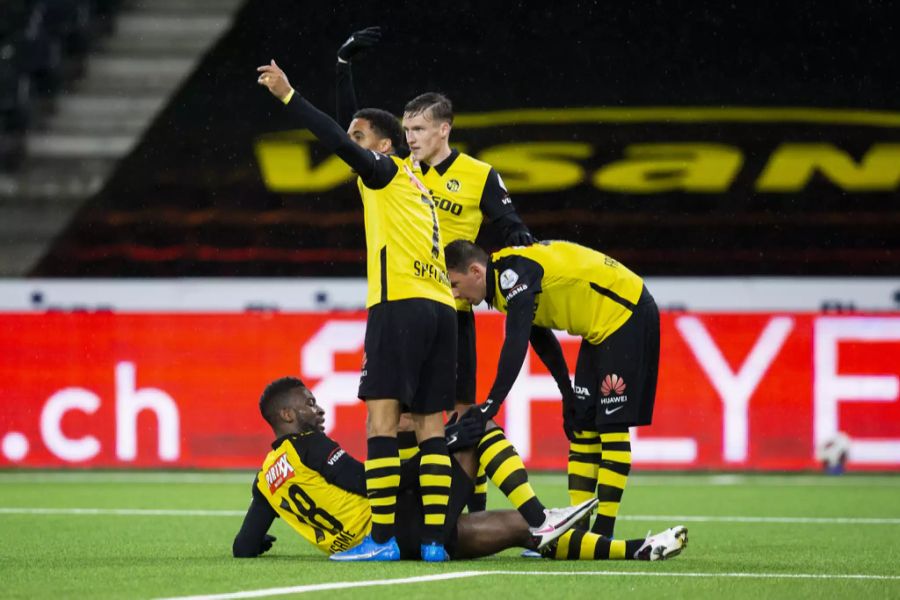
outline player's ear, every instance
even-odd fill
[[[445,137],[449,136],[450,131],[451,129],[451,125],[447,122],[445,121],[441,123],[440,128],[441,135]]]

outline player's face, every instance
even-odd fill
[[[295,388],[293,392],[289,407],[298,426],[299,432],[316,431],[324,431],[324,410],[317,405],[315,398],[308,389]]]
[[[474,262],[465,272],[461,272],[454,270],[449,270],[449,276],[454,298],[464,300],[474,305],[480,304],[486,298],[486,285],[485,268]]]
[[[348,134],[352,140],[364,149],[385,153],[391,152],[391,142],[389,138],[382,138],[376,133],[368,119],[360,118],[356,118],[351,123],[348,129]]]
[[[403,118],[402,123],[408,145],[410,149],[413,159],[430,165],[434,164],[434,158],[443,153],[447,146],[450,127],[446,121],[435,121],[421,113],[413,116],[406,112]]]

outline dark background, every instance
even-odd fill
[[[423,91],[442,90],[454,100],[457,114],[521,108],[628,106],[724,106],[853,108],[900,111],[897,10],[888,2],[626,2],[293,2],[258,0],[246,3],[231,29],[208,54],[99,195],[89,201],[32,274],[43,276],[362,276],[365,269],[361,206],[353,183],[322,194],[275,194],[264,188],[252,143],[265,133],[296,128],[276,101],[255,83],[255,67],[275,57],[295,87],[326,112],[333,113],[335,51],[352,30],[377,24],[384,28],[383,44],[353,66],[360,105],[382,107],[399,114],[405,101]],[[588,124],[561,128],[509,126],[453,133],[475,155],[479,148],[519,140],[586,139],[595,145],[596,156],[583,162],[588,172],[622,158],[625,145],[643,142],[708,141],[741,147],[746,162],[727,194],[611,194],[586,183],[563,192],[513,195],[520,214],[538,237],[570,239],[606,251],[643,275],[685,275],[900,274],[900,196],[894,192],[847,193],[819,175],[799,194],[759,194],[752,186],[774,149],[783,142],[830,142],[859,159],[874,142],[900,142],[900,128],[794,124],[646,123],[632,125]]]

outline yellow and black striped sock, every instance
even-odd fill
[[[417,454],[419,450],[416,435],[414,431],[402,431],[398,433],[397,437],[399,449],[399,456],[402,464],[406,462]]]
[[[532,527],[540,526],[545,519],[544,506],[539,500],[528,480],[528,475],[522,460],[513,446],[507,439],[502,429],[498,428],[486,432],[478,444],[479,464],[483,467],[487,476],[507,497],[514,506]]]
[[[372,512],[372,537],[375,542],[384,543],[394,536],[394,526],[397,495],[400,479],[400,462],[397,439],[393,437],[380,436],[369,438],[367,442],[368,451],[365,468],[367,494]]]
[[[480,512],[486,510],[487,492],[487,476],[483,465],[479,463],[473,493],[467,505],[469,513]]]
[[[616,540],[597,534],[573,529],[562,535],[556,543],[555,549],[551,550],[550,557],[559,560],[633,560],[635,551],[643,544],[644,540]]]
[[[601,433],[600,438],[602,449],[600,465],[597,481],[597,496],[599,501],[596,518],[591,532],[612,538],[619,507],[631,467],[631,448],[629,431],[626,429],[620,432]]]
[[[444,543],[444,528],[448,507],[451,485],[451,462],[445,439],[441,436],[428,439],[418,444],[421,453],[419,473],[419,480],[423,506],[424,524],[422,543],[426,544],[431,542]]]
[[[571,505],[575,506],[593,497],[596,492],[601,451],[601,447],[599,433],[591,431],[578,431],[574,433],[577,441],[570,443],[567,467],[568,477],[568,491]]]

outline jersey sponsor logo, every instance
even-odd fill
[[[346,454],[345,450],[341,448],[335,448],[332,452],[326,462],[330,466],[334,466],[339,459]]]
[[[608,407],[604,410],[606,415],[610,415],[624,408],[624,405],[620,405],[612,409]]]
[[[265,478],[269,488],[270,494],[274,494],[276,490],[282,486],[287,481],[295,475],[295,472],[287,457],[286,453],[282,453],[274,462],[270,468],[266,471]]]
[[[500,278],[500,283],[501,289],[507,290],[512,288],[518,280],[519,276],[513,269],[507,269],[501,273]]]
[[[459,203],[454,202],[446,198],[434,194],[432,197],[436,208],[452,214],[455,216],[459,216],[463,210],[463,206]]]
[[[446,188],[451,192],[458,192],[461,186],[459,181],[456,179],[450,179],[446,184]]]
[[[503,181],[501,176],[497,173],[497,178],[499,185],[503,190],[505,192],[507,192],[507,196],[504,198],[509,201],[508,190]]]
[[[601,393],[605,396],[609,396],[613,391],[617,395],[622,395],[626,389],[626,385],[623,378],[621,378],[616,374],[609,375],[606,375],[601,385]]]
[[[515,297],[521,293],[528,289],[528,285],[526,283],[522,283],[508,292],[507,291],[506,298],[507,302],[508,302]]]
[[[450,283],[449,277],[445,271],[433,264],[425,264],[418,260],[415,260],[413,264],[414,273],[416,277],[433,279],[449,287]]]
[[[577,386],[578,385],[574,386],[574,390],[576,394],[577,395],[585,397],[590,397],[591,395],[587,387]]]

